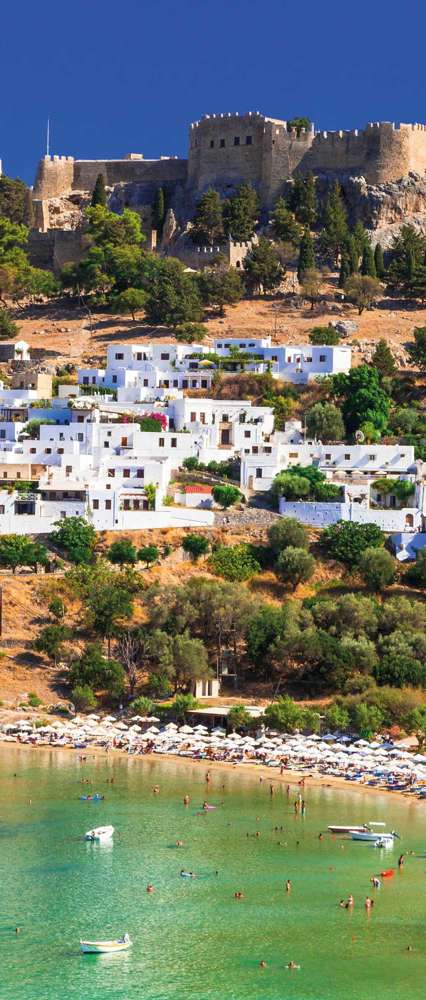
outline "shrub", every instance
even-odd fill
[[[355,522],[341,521],[324,530],[320,539],[326,548],[327,554],[345,564],[350,568],[356,567],[366,549],[378,548],[384,545],[384,536],[379,527],[374,524],[359,524]]]
[[[48,609],[55,619],[59,621],[65,617],[66,610],[64,602],[59,596],[53,597],[48,606]]]
[[[206,554],[209,549],[209,542],[206,537],[195,533],[189,533],[184,539],[182,543],[182,548],[195,560]]]
[[[294,590],[300,583],[308,581],[312,576],[315,570],[315,558],[303,548],[293,546],[289,546],[281,552],[276,563],[276,570],[283,582],[290,584]]]
[[[154,545],[150,545],[148,546],[144,546],[139,550],[138,555],[139,560],[145,563],[147,567],[153,564],[158,561],[159,557],[159,549]]]
[[[405,580],[410,584],[421,589],[426,589],[426,548],[425,548],[418,552],[415,563],[409,567],[405,575]]]
[[[282,551],[290,546],[294,547],[307,549],[309,545],[308,535],[305,527],[296,518],[284,517],[276,521],[268,528],[268,537],[271,548],[274,555],[278,556]]]
[[[75,686],[72,690],[71,695],[75,708],[79,710],[86,710],[95,708],[97,703],[96,697],[91,687],[87,684],[81,684]]]
[[[327,709],[325,713],[325,722],[328,729],[335,731],[337,730],[344,731],[349,727],[349,713],[346,708],[343,707],[336,704],[331,704]]]
[[[182,323],[176,326],[174,333],[177,341],[184,343],[191,343],[203,341],[206,335],[206,328],[202,323],[185,322],[187,323]]]
[[[340,341],[340,334],[333,326],[317,326],[312,329],[309,336],[310,343],[314,345],[337,345]]]
[[[28,695],[28,703],[31,707],[36,708],[43,704],[43,700],[35,693],[31,691]]]
[[[212,554],[209,561],[209,565],[213,572],[229,581],[240,581],[247,580],[260,571],[260,564],[253,555],[252,546],[246,543],[241,543],[233,546],[219,545]]]
[[[190,456],[184,459],[182,464],[184,468],[190,471],[194,471],[198,469],[200,464],[198,458],[194,456]]]
[[[222,506],[223,509],[226,509],[243,499],[241,492],[236,487],[229,485],[222,485],[218,484],[213,487],[212,492],[215,502]]]
[[[107,552],[107,557],[110,562],[118,565],[135,564],[137,561],[137,551],[133,543],[128,538],[123,538],[112,543]]]
[[[93,560],[93,552],[96,540],[96,532],[92,525],[87,522],[83,517],[76,517],[65,518],[65,519],[56,523],[57,530],[52,535],[53,540],[59,546],[64,549],[69,559],[76,564],[89,563]]]
[[[7,309],[3,308],[0,311],[0,339],[15,338],[19,332],[18,326],[11,316]]]
[[[388,551],[382,548],[366,548],[359,562],[359,570],[361,575],[369,589],[377,593],[382,591],[395,581],[396,573],[396,566],[395,561]]]
[[[140,714],[143,716],[149,716],[153,714],[154,708],[154,703],[149,697],[143,696],[139,696],[133,701],[132,701],[129,707],[131,711],[135,714]]]
[[[242,703],[232,707],[227,717],[227,727],[233,731],[240,730],[247,731],[253,723],[253,718]]]

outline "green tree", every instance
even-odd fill
[[[252,236],[254,232],[259,212],[259,199],[257,194],[253,187],[249,184],[243,183],[237,189],[234,195],[225,200],[223,207],[223,219],[225,234],[231,239],[238,242],[243,242],[249,240]]]
[[[209,541],[205,536],[195,533],[190,533],[183,538],[182,547],[191,557],[196,562],[199,558],[207,553],[209,549]]]
[[[202,196],[196,208],[191,231],[191,238],[195,244],[206,244],[211,245],[215,243],[220,243],[223,239],[224,234],[223,219],[223,211],[220,196],[217,191],[210,187]]]
[[[220,316],[224,315],[224,306],[234,304],[242,299],[243,289],[242,281],[239,272],[234,268],[214,267],[202,269],[197,276],[197,281],[200,294],[203,304],[217,308]]]
[[[424,327],[418,327],[414,329],[414,344],[409,344],[407,350],[409,356],[412,363],[422,371],[426,371],[426,326]]]
[[[212,492],[214,501],[222,507],[222,509],[226,509],[238,502],[242,500],[242,494],[235,486],[228,485],[217,484],[213,486]]]
[[[303,548],[292,546],[288,546],[279,555],[276,562],[276,571],[284,583],[288,583],[294,591],[300,583],[308,581],[312,577],[315,570],[315,558]]]
[[[396,574],[395,561],[390,554],[383,548],[372,547],[374,548],[367,548],[363,553],[358,565],[360,573],[369,589],[375,592],[381,592],[395,581]]]
[[[92,688],[86,684],[84,685],[77,685],[72,689],[71,694],[72,701],[77,711],[82,711],[93,710],[97,704],[97,700]]]
[[[315,269],[315,254],[313,240],[308,228],[306,228],[301,238],[299,252],[297,274],[299,282],[302,283],[304,279],[305,274]]]
[[[264,716],[266,725],[271,729],[287,732],[293,732],[300,727],[302,720],[302,708],[288,696],[284,696],[271,704],[265,709]]]
[[[206,327],[199,323],[186,322],[179,325],[174,329],[174,335],[177,341],[188,344],[203,341],[206,335]]]
[[[109,548],[107,553],[107,557],[110,562],[117,565],[131,565],[137,563],[137,551],[133,543],[127,538],[122,538],[112,543]]]
[[[126,208],[121,215],[116,214],[101,204],[86,209],[87,230],[95,246],[100,248],[109,246],[114,247],[126,245],[133,245],[140,247],[145,238],[142,233],[140,215]]]
[[[161,238],[165,217],[166,210],[165,205],[165,197],[163,188],[161,186],[157,188],[152,208],[152,224],[158,235]]]
[[[65,604],[61,597],[55,595],[50,602],[48,606],[49,611],[58,622],[64,618],[66,613],[66,609]]]
[[[372,363],[378,371],[381,377],[382,378],[391,376],[396,372],[396,367],[393,355],[385,339],[380,339],[377,344],[375,351],[372,357]]]
[[[142,716],[148,717],[152,715],[154,711],[154,703],[151,698],[142,695],[139,696],[131,703],[130,708],[135,714],[142,714]]]
[[[46,565],[48,561],[48,555],[45,546],[40,543],[34,542],[22,535],[5,535],[0,538],[0,565],[11,569],[14,575],[18,566],[27,566],[31,567],[36,571],[38,565]]]
[[[350,717],[347,709],[337,704],[331,704],[327,709],[325,713],[325,722],[328,729],[332,731],[344,731],[348,730]]]
[[[306,429],[309,438],[313,438],[324,442],[344,440],[345,435],[345,429],[340,409],[332,403],[326,403],[317,402],[306,412]]]
[[[157,546],[153,545],[144,546],[139,549],[138,556],[139,560],[145,563],[147,567],[153,564],[158,561],[159,557],[159,550]]]
[[[370,309],[375,301],[379,298],[381,291],[381,285],[378,279],[366,275],[358,274],[353,274],[347,281],[345,285],[345,291],[349,299],[357,306],[359,315],[366,309]]]
[[[10,313],[5,307],[0,310],[0,339],[16,338],[19,333],[19,327],[12,317]]]
[[[281,196],[277,201],[273,210],[272,223],[272,231],[275,239],[285,243],[289,243],[294,247],[299,246],[302,234],[302,230],[293,213],[288,208],[283,198]]]
[[[65,551],[68,558],[75,564],[90,563],[93,558],[94,548],[96,541],[96,532],[92,525],[87,522],[83,517],[77,516],[63,519],[55,524],[56,530],[52,535],[52,540],[61,548]]]
[[[25,226],[30,230],[34,228],[35,224],[35,218],[33,202],[32,193],[30,189],[26,189],[24,196],[23,218],[22,220]]]
[[[322,346],[324,345],[333,346],[339,344],[340,340],[340,333],[332,326],[316,326],[311,331],[309,335],[310,344]]]
[[[30,192],[24,182],[17,178],[13,179],[5,175],[0,175],[0,214],[11,222],[17,224],[27,224],[25,216],[26,212],[26,196]]]
[[[219,545],[214,550],[209,561],[209,566],[213,572],[227,580],[240,582],[248,579],[260,572],[261,567],[255,556],[252,546],[247,543],[241,543],[231,546]]]
[[[384,716],[382,711],[377,706],[360,703],[355,706],[352,715],[353,724],[361,737],[368,740],[372,738],[380,729],[383,723]]]
[[[311,130],[312,124],[311,120],[305,116],[297,117],[287,121],[287,131],[290,132],[296,130],[298,137],[302,130],[309,131]]]
[[[384,544],[384,534],[376,524],[362,524],[346,521],[341,521],[323,530],[321,541],[324,545],[327,553],[331,558],[336,559],[352,569],[358,565],[366,550],[380,549]]]
[[[303,177],[297,174],[293,181],[288,200],[289,204],[289,208],[293,211],[298,222],[309,229],[313,228],[316,221],[317,215],[316,182],[314,177],[311,173]]]
[[[147,297],[147,293],[140,289],[132,288],[127,288],[114,297],[113,304],[113,311],[119,315],[130,313],[134,322],[136,321],[136,313],[145,308]]]
[[[187,273],[181,262],[173,258],[166,258],[159,262],[150,284],[146,306],[146,319],[149,324],[176,327],[183,323],[192,322],[199,322],[203,317],[203,309],[196,282],[191,275]]]
[[[408,225],[403,225],[395,238],[391,251],[391,260],[387,275],[388,285],[391,290],[407,295],[411,294],[416,277],[417,270],[425,264],[426,241],[424,236]]]
[[[324,474],[316,466],[293,466],[275,476],[271,489],[271,495],[278,500],[280,496],[284,496],[287,500],[297,500],[305,498],[327,502],[336,499],[340,494],[340,488],[334,484],[327,482]]]
[[[320,246],[322,254],[337,267],[340,255],[345,245],[348,235],[347,214],[339,183],[336,181],[332,187],[327,197],[324,209],[324,224],[320,236]]]
[[[272,523],[268,530],[268,538],[272,553],[276,556],[289,547],[309,549],[309,540],[307,530],[296,518],[288,517],[284,517]]]
[[[337,395],[343,399],[342,408],[342,414],[348,433],[354,433],[364,423],[369,420],[380,432],[386,429],[389,417],[390,399],[381,386],[379,373],[376,369],[364,364],[352,369],[348,374],[340,374],[333,377],[333,388]]]
[[[118,661],[107,659],[103,654],[99,643],[90,643],[85,648],[82,655],[72,662],[69,672],[69,682],[73,690],[78,686],[89,686],[92,690],[103,689],[116,699],[122,695],[124,688],[124,671],[122,666]]]
[[[374,253],[370,242],[367,238],[364,245],[360,269],[360,273],[365,276],[369,276],[375,278],[377,277],[376,270]]]
[[[284,270],[280,263],[278,254],[276,250],[266,238],[260,237],[258,244],[254,246],[246,256],[243,263],[244,273],[244,279],[248,288],[252,294],[261,290],[264,294],[275,290],[281,282],[284,276]]]
[[[106,207],[107,203],[107,198],[105,186],[105,178],[103,173],[99,173],[96,180],[92,195],[91,202],[91,207],[101,206]]]
[[[34,649],[38,652],[44,653],[48,658],[52,660],[56,667],[58,660],[63,656],[63,647],[65,642],[71,639],[72,635],[71,631],[67,626],[58,624],[52,624],[42,628],[37,638],[33,643]]]
[[[177,694],[171,706],[171,709],[177,721],[184,724],[187,720],[188,713],[197,709],[198,703],[191,693],[181,693]]]
[[[253,723],[253,718],[242,703],[232,706],[227,717],[227,728],[233,732],[238,731],[247,732]]]
[[[417,552],[416,560],[408,569],[405,575],[405,579],[409,584],[422,589],[426,589],[426,549],[424,548]]]
[[[374,259],[376,275],[379,280],[383,280],[385,276],[385,270],[383,250],[381,244],[378,242],[375,247],[374,254]]]

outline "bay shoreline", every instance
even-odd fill
[[[383,786],[371,786],[358,782],[350,782],[341,777],[322,775],[314,771],[308,773],[286,768],[281,775],[278,768],[271,768],[265,765],[248,762],[237,763],[225,761],[214,761],[207,758],[197,759],[171,754],[159,754],[153,753],[129,755],[127,751],[117,748],[106,750],[100,747],[89,747],[87,751],[77,750],[72,747],[38,746],[17,742],[15,743],[0,743],[0,752],[5,749],[17,752],[23,751],[38,754],[49,753],[62,753],[75,759],[76,764],[83,766],[93,758],[113,763],[115,759],[125,759],[149,764],[168,763],[178,764],[182,769],[192,767],[213,773],[241,773],[248,778],[269,784],[274,788],[288,784],[296,786],[303,780],[305,790],[310,787],[327,788],[349,792],[357,792],[371,796],[384,795],[399,799],[416,806],[424,804],[424,800],[399,790],[392,790]]]

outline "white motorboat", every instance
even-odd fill
[[[80,948],[83,953],[88,954],[100,954],[120,952],[128,949],[132,944],[129,936],[126,932],[121,939],[106,941],[98,941],[80,940]]]
[[[114,828],[111,824],[106,826],[98,827],[88,831],[85,834],[85,840],[93,842],[99,842],[104,841],[109,839],[113,836],[114,832]]]
[[[392,842],[395,838],[399,838],[395,831],[388,833],[379,834],[373,831],[360,832],[355,830],[350,831],[352,840],[357,841],[372,842],[374,843],[378,840],[383,840],[387,843]]]
[[[392,846],[394,843],[395,837],[391,834],[384,834],[379,836],[379,838],[375,841],[374,846],[376,848],[384,848]]]
[[[328,825],[328,831],[335,834],[342,834],[349,833],[353,831],[363,832],[369,829],[366,824],[358,825]]]

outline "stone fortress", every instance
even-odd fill
[[[417,124],[369,123],[364,130],[321,132],[289,129],[286,122],[257,113],[206,115],[189,127],[188,159],[166,156],[156,159],[145,159],[142,153],[130,153],[120,160],[81,160],[68,156],[46,156],[39,164],[33,192],[37,229],[42,232],[75,230],[81,221],[81,208],[88,204],[98,173],[103,173],[109,193],[109,206],[118,212],[127,206],[139,211],[143,221],[149,230],[151,208],[157,189],[164,188],[168,205],[181,227],[186,225],[202,192],[211,185],[223,195],[230,194],[240,182],[249,182],[258,192],[264,214],[269,211],[294,174],[311,172],[328,184],[335,177],[350,188],[361,180],[367,193],[379,191],[380,199],[391,197],[395,198],[394,185],[409,185],[400,196],[401,214],[426,210],[426,125]],[[422,190],[412,191],[413,179]],[[71,235],[66,239],[71,250]]]

